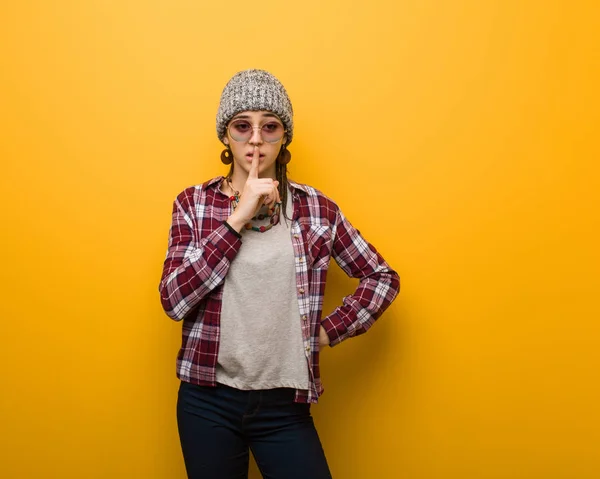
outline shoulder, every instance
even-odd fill
[[[175,202],[182,206],[185,209],[193,204],[204,203],[214,198],[223,177],[219,176],[211,179],[201,184],[193,185],[186,188],[177,195]]]
[[[289,185],[294,193],[298,198],[301,205],[301,215],[305,216],[309,216],[314,220],[315,218],[328,219],[331,223],[335,223],[335,219],[339,212],[339,208],[336,202],[331,198],[315,187],[309,185],[296,182],[292,180],[288,180]]]

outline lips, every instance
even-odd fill
[[[247,158],[251,160],[253,158],[254,154],[252,153],[247,153],[246,155],[246,159]],[[262,158],[266,155],[262,154],[259,154],[259,158]]]

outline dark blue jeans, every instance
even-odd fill
[[[202,386],[181,382],[178,396],[177,415],[179,434],[188,477],[192,479],[244,479],[248,477],[249,447],[263,476],[267,479],[327,479],[332,477],[310,412],[310,404],[293,403],[295,390],[287,388],[245,391],[222,385],[216,387]]]

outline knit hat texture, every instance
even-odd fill
[[[216,127],[218,138],[222,141],[225,136],[227,125],[233,116],[243,111],[252,111],[265,110],[277,114],[285,126],[287,139],[286,145],[291,142],[293,134],[293,111],[291,102],[285,89],[279,80],[267,71],[254,69],[237,72],[229,81],[224,88],[221,97],[216,119]]]

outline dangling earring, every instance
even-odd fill
[[[229,146],[230,145],[227,145],[227,149],[223,150],[220,156],[221,160],[223,164],[228,165],[232,163],[233,161],[233,155]]]
[[[287,165],[291,160],[291,154],[289,150],[284,146],[283,146],[277,158],[277,162],[282,165]]]

